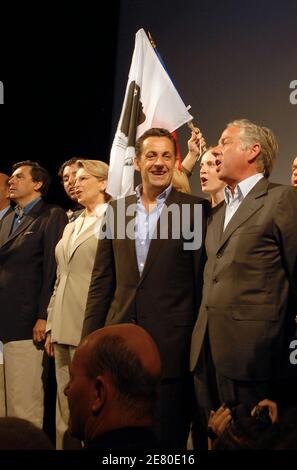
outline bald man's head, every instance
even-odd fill
[[[161,362],[159,352],[156,345],[150,335],[142,328],[134,324],[119,324],[105,327],[97,330],[90,334],[82,343],[79,347],[77,352],[82,353],[83,361],[85,365],[87,375],[91,378],[101,375],[108,374],[122,402],[123,406],[130,409],[139,418],[146,416],[152,416],[156,399],[157,387],[160,379],[161,371]]]
[[[0,173],[0,210],[4,209],[4,208],[9,206],[10,202],[9,195],[9,185],[8,187],[9,176],[3,173]]]
[[[133,324],[119,324],[105,327],[95,331],[85,338],[76,350],[70,368],[71,379],[65,389],[68,400],[70,412],[70,420],[69,429],[72,434],[88,443],[107,431],[124,427],[135,426],[150,426],[152,422],[161,374],[161,364],[159,352],[153,340],[145,330]]]
[[[84,341],[87,353],[94,355],[94,351],[99,348],[102,342],[108,342],[108,339],[116,345],[118,343],[131,355],[138,361],[143,369],[151,375],[158,376],[161,374],[161,362],[159,352],[155,343],[151,336],[142,328],[134,324],[118,324],[104,327],[93,332]]]

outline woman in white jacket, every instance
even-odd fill
[[[48,317],[46,329],[47,334],[45,348],[48,354],[55,357],[55,369],[57,385],[56,418],[56,449],[62,449],[73,448],[74,443],[67,433],[69,417],[69,409],[64,390],[69,380],[69,367],[76,348],[80,342],[86,304],[93,266],[98,243],[99,233],[109,197],[105,192],[108,173],[108,165],[100,160],[77,160],[78,169],[76,177],[75,189],[78,202],[86,208],[77,219],[66,226],[62,238],[56,246],[57,278],[53,294],[48,307]]]

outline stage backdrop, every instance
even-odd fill
[[[108,161],[111,136],[111,122],[118,22],[118,15],[120,0],[112,0],[104,5],[99,2],[86,2],[81,0],[70,4],[63,2],[37,5],[29,2],[14,5],[11,1],[1,3],[0,54],[0,79],[4,87],[4,105],[0,106],[0,171],[10,173],[13,162],[29,159],[35,160],[48,168],[54,178],[49,199],[66,207],[69,203],[56,176],[58,169],[62,162],[74,156],[81,156]]]
[[[79,2],[68,5],[51,5],[37,9],[35,5],[27,4],[15,6],[5,1],[1,8],[0,53],[0,79],[4,88],[4,104],[0,108],[0,171],[10,172],[12,162],[29,158],[40,161],[55,175],[60,164],[66,159],[76,155],[88,156],[108,161],[110,148],[120,114],[134,45],[135,33],[141,27],[151,31],[165,63],[185,103],[191,105],[196,124],[201,128],[209,144],[215,143],[226,123],[235,118],[246,117],[272,128],[280,141],[280,155],[271,179],[289,184],[290,162],[297,151],[297,0],[167,0],[112,0],[100,11],[95,3]],[[56,178],[52,187],[52,201],[63,202],[63,193]],[[178,133],[183,153],[186,153],[186,141],[190,133],[185,125]],[[199,192],[198,173],[197,168],[191,180],[195,194]]]
[[[297,155],[297,101],[296,97],[297,81],[297,0],[287,0],[283,2],[277,0],[227,0],[223,1],[215,0],[122,0],[121,5],[119,25],[112,133],[115,131],[120,113],[134,45],[135,33],[141,27],[150,32],[184,102],[191,105],[191,112],[195,117],[195,124],[201,128],[209,144],[216,143],[226,123],[236,118],[248,118],[273,129],[278,139],[280,150],[278,160],[272,175],[272,181],[289,184],[290,168],[293,157]],[[178,133],[184,155],[189,131],[185,125]],[[193,192],[197,194],[201,191],[198,179],[198,169],[196,168],[191,180]]]

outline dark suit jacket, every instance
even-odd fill
[[[142,276],[139,275],[136,256],[135,241],[127,238],[120,238],[116,233],[114,239],[100,239],[97,252],[89,291],[83,332],[83,336],[98,328],[115,323],[135,322],[148,331],[155,340],[161,354],[163,377],[171,378],[180,376],[188,372],[190,337],[197,314],[200,300],[203,265],[202,249],[188,250],[184,248],[185,237],[178,239],[171,238],[172,224],[169,222],[169,239],[152,239]],[[166,201],[167,206],[175,203],[180,210],[183,204],[187,204],[190,209],[190,228],[194,229],[194,204],[202,210],[202,221],[197,219],[195,223],[196,237],[201,230],[202,239],[207,201],[177,192],[173,188]],[[124,213],[128,206],[137,202],[134,195],[111,203],[108,214],[114,209],[115,219]],[[128,224],[134,228],[135,210],[124,220],[124,229]],[[117,204],[125,204],[121,211]],[[159,218],[157,227],[161,226]]]
[[[207,325],[214,364],[220,374],[235,380],[267,380],[280,377],[288,371],[290,350],[289,343],[294,334],[294,319],[297,309],[296,293],[297,285],[297,193],[295,188],[270,183],[264,178],[259,181],[245,198],[223,232],[225,203],[215,211],[209,221],[206,240],[206,249],[208,260],[205,267],[203,297],[198,319],[193,332],[191,354],[191,368],[194,369],[197,364]]]
[[[9,235],[13,221],[14,215],[13,211],[2,220],[0,232],[0,303],[1,307],[0,324],[0,339],[4,341],[22,340],[32,338],[32,329],[38,318],[46,318],[48,304],[55,279],[56,267],[54,252],[55,246],[62,234],[67,221],[67,216],[59,206],[49,205],[40,200],[31,210],[28,215],[24,216],[20,225],[13,234]]]

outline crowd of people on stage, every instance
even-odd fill
[[[188,141],[188,155],[178,163],[176,140],[167,129],[150,128],[136,141],[134,165],[142,180],[131,196],[114,200],[106,193],[109,165],[99,160],[79,156],[66,161],[60,167],[59,176],[72,205],[70,211],[44,201],[51,181],[48,171],[31,159],[14,163],[10,176],[0,172],[0,340],[2,344],[3,362],[0,366],[0,435],[8,428],[7,449],[16,441],[20,448],[31,448],[29,444],[15,438],[15,430],[28,429],[28,436],[42,429],[45,410],[44,401],[49,361],[54,361],[57,388],[55,417],[56,429],[55,446],[57,450],[118,448],[221,449],[296,448],[296,431],[291,421],[297,416],[297,366],[289,358],[297,336],[297,156],[292,161],[291,186],[268,181],[279,149],[272,130],[241,118],[226,125],[217,144],[208,148],[200,131],[194,128]],[[200,183],[205,199],[191,194],[191,176],[195,164],[200,164]],[[54,448],[44,435],[40,440],[40,448]]]

